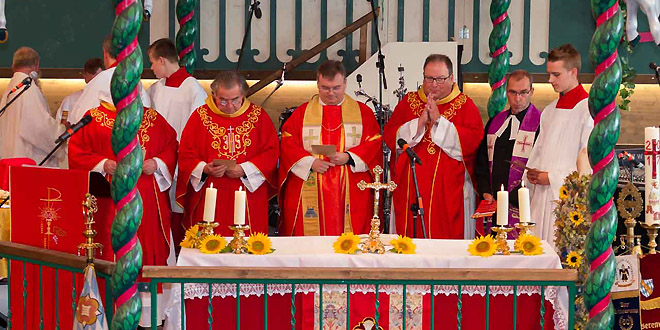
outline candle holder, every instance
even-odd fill
[[[643,256],[643,252],[641,244],[641,235],[635,235],[635,245],[633,249],[632,254],[636,255]]]
[[[218,227],[219,224],[216,222],[212,222],[202,221],[198,223],[198,224],[201,229],[200,232],[200,237],[199,239],[200,241],[206,237],[214,234],[214,228]]]
[[[507,242],[507,234],[514,229],[512,227],[504,226],[496,226],[491,229],[496,232],[496,244],[497,248],[496,252],[497,254],[508,255],[510,254],[510,249]]]
[[[656,240],[658,233],[658,228],[660,228],[660,224],[655,223],[653,224],[641,223],[642,228],[644,228],[647,232],[648,238],[649,236],[649,241],[648,246],[649,250],[648,254],[656,254],[656,249],[657,245]]]
[[[238,254],[247,253],[247,241],[245,238],[245,231],[251,228],[247,225],[237,225],[236,224],[228,227],[233,230],[233,238],[229,245],[232,250],[233,254]]]
[[[529,222],[520,222],[514,225],[517,230],[518,230],[519,234],[519,236],[521,236],[525,234],[533,235],[532,230],[535,226],[535,223]]]

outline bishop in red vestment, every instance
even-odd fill
[[[263,108],[248,101],[245,97],[248,87],[243,77],[233,72],[221,72],[211,85],[213,95],[207,98],[206,104],[196,109],[190,117],[182,133],[179,154],[179,175],[177,185],[177,202],[184,210],[183,226],[187,229],[203,219],[206,189],[212,184],[217,190],[217,198],[215,212],[215,221],[220,223],[215,232],[230,237],[233,232],[228,226],[234,224],[234,193],[241,187],[247,191],[247,208],[245,221],[251,232],[268,233],[268,199],[274,195],[275,178],[278,155],[278,138],[272,122]]]
[[[477,150],[483,135],[483,123],[476,106],[468,96],[460,92],[453,80],[451,60],[447,56],[434,54],[427,58],[424,67],[424,78],[422,87],[417,91],[408,93],[397,106],[384,130],[384,137],[388,146],[398,154],[393,167],[394,179],[398,186],[393,195],[397,234],[413,236],[413,217],[410,207],[415,201],[415,191],[409,159],[396,144],[398,139],[405,139],[421,160],[422,165],[415,166],[424,213],[424,223],[427,237],[435,239],[445,238],[460,239],[466,238],[473,234],[474,221],[470,219],[474,209],[469,200],[474,201],[474,165]],[[421,223],[418,218],[416,229],[416,237],[423,237]],[[472,229],[464,228],[464,224],[472,225]]]
[[[368,190],[362,191],[357,188],[357,183],[363,180],[371,182],[370,170],[382,160],[382,143],[380,131],[372,110],[364,104],[354,100],[344,93],[346,86],[346,74],[341,62],[329,61],[320,66],[317,81],[319,95],[295,110],[282,129],[281,149],[282,153],[279,167],[281,218],[280,231],[282,235],[339,235],[344,232],[352,232],[360,234],[369,232],[372,214],[373,192]],[[314,149],[318,145],[330,145],[337,152],[324,156],[319,154]]]
[[[143,203],[143,215],[137,234],[142,246],[143,256],[142,265],[165,265],[169,253],[170,223],[171,211],[168,194],[172,181],[177,155],[177,144],[175,131],[162,116],[152,109],[145,107],[142,122],[138,132],[138,138],[145,157],[142,174],[139,178],[137,184]],[[107,100],[101,102],[100,106],[90,110],[84,115],[91,115],[92,121],[69,140],[69,165],[71,169],[100,172],[110,178],[116,168],[115,156],[112,150],[111,141],[111,133],[117,113],[115,107]],[[106,233],[111,232],[108,227]]]

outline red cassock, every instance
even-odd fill
[[[279,185],[281,212],[280,234],[285,235],[338,235],[349,231],[360,234],[369,232],[373,209],[373,191],[368,189],[364,191],[358,190],[357,185],[361,180],[372,182],[371,169],[382,162],[382,142],[379,125],[376,121],[372,110],[364,104],[346,96],[341,106],[321,105],[317,97],[297,108],[282,128],[281,153],[279,172]],[[318,155],[314,156],[311,151],[313,145],[335,145],[337,152],[348,152],[356,163],[355,167],[348,165],[330,167],[324,174],[313,172],[302,172],[309,177],[305,181],[294,171],[294,167],[307,161],[307,167],[311,166],[311,157],[327,158]]]
[[[141,223],[137,233],[142,247],[143,254],[142,265],[165,265],[169,252],[171,208],[169,203],[168,190],[161,191],[154,175],[147,175],[143,174],[138,178],[137,187],[143,202],[143,213]],[[104,159],[116,160],[111,146],[111,133],[116,115],[116,109],[110,104],[103,102],[98,108],[91,109],[86,114],[92,115],[93,121],[72,137],[69,143],[69,165],[71,169],[90,171]],[[161,115],[154,110],[145,107],[143,118],[138,134],[138,138],[146,159],[159,158],[166,166],[170,174],[174,173],[177,155],[177,147],[176,132]],[[111,228],[106,228],[105,232],[109,233]]]
[[[184,210],[183,226],[185,230],[203,219],[205,192],[211,183],[217,190],[215,221],[219,223],[214,232],[230,237],[233,232],[228,226],[233,224],[235,190],[241,188],[247,191],[247,201],[246,224],[250,226],[250,231],[268,233],[268,199],[274,195],[276,169],[279,152],[277,134],[271,120],[263,108],[250,102],[246,99],[240,109],[233,114],[226,114],[218,109],[210,95],[205,104],[192,113],[182,133],[179,154],[179,177],[177,185],[177,201]],[[191,183],[193,172],[200,162],[209,163],[216,159],[236,161],[236,165],[249,162],[254,165],[265,181],[251,193],[240,178],[218,177],[207,177],[200,190],[196,191]]]
[[[457,132],[458,141],[454,141],[453,148],[460,147],[461,161],[451,157],[432,140],[431,133],[428,129],[421,141],[412,148],[419,157],[423,165],[416,165],[418,183],[425,213],[424,220],[428,238],[438,239],[442,238],[463,239],[464,221],[464,195],[463,191],[466,169],[474,184],[474,165],[477,149],[483,135],[483,124],[478,109],[471,99],[454,87],[453,92],[443,99],[436,101],[440,114],[450,122]],[[404,153],[394,158],[393,179],[398,186],[393,195],[393,203],[395,211],[397,233],[413,237],[413,219],[410,207],[416,198],[409,158]],[[385,142],[392,150],[396,150],[396,142],[399,131],[403,125],[420,116],[426,105],[426,97],[422,89],[418,91],[407,93],[404,99],[400,101],[384,129]],[[421,223],[417,222],[417,237],[423,237]]]

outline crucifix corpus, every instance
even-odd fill
[[[379,200],[379,194],[380,190],[385,189],[389,190],[391,192],[395,190],[397,186],[394,182],[390,181],[387,183],[380,183],[380,177],[383,173],[383,169],[378,165],[373,169],[374,179],[374,183],[367,183],[363,180],[358,183],[357,185],[360,190],[370,189],[374,189],[374,199],[373,214],[369,236],[362,246],[362,251],[365,252],[383,254],[385,251],[384,246],[380,239],[380,220],[378,212]]]

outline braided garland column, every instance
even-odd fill
[[[117,258],[117,264],[110,280],[113,294],[116,299],[116,311],[111,325],[111,329],[136,329],[140,318],[141,302],[137,290],[136,280],[142,265],[142,250],[136,235],[142,216],[142,200],[136,186],[139,177],[142,171],[143,154],[137,136],[143,114],[143,105],[139,95],[139,82],[143,70],[142,55],[137,39],[143,16],[141,0],[114,0],[116,18],[112,28],[112,48],[117,57],[118,64],[111,80],[111,92],[113,101],[117,109],[117,114],[112,131],[111,142],[118,164],[111,183],[112,198],[116,206],[116,215],[112,224],[111,239],[112,246]]]
[[[176,7],[176,15],[179,22],[180,28],[176,36],[176,47],[178,51],[179,61],[179,65],[183,66],[189,74],[193,74],[196,66],[196,51],[194,45],[197,33],[197,25],[194,19],[194,10],[198,0],[178,0]]]
[[[510,0],[492,0],[490,7],[490,17],[492,21],[493,27],[489,37],[489,50],[491,54],[492,61],[489,67],[488,77],[492,92],[488,102],[487,108],[490,119],[504,109],[507,101],[506,94],[506,74],[509,68],[509,61],[510,55],[506,44],[509,38],[511,28],[511,24],[507,12],[510,4]]]
[[[623,19],[618,6],[618,0],[591,0],[592,15],[597,18],[597,27],[591,41],[589,57],[596,70],[596,75],[589,94],[589,109],[596,124],[588,140],[588,152],[594,174],[588,190],[588,203],[592,218],[592,224],[586,239],[586,256],[590,264],[590,271],[585,286],[585,303],[589,313],[589,320],[585,329],[612,329],[614,322],[614,311],[609,294],[615,278],[616,263],[611,244],[616,234],[617,220],[617,211],[612,199],[618,181],[619,167],[613,151],[619,136],[620,124],[620,113],[615,101],[622,79],[621,64],[617,56],[617,49],[622,37],[623,27]]]

